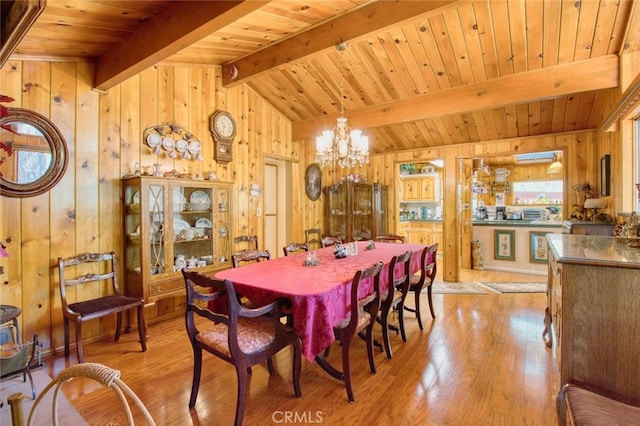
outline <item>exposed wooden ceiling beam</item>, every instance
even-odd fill
[[[227,87],[246,82],[251,78],[280,66],[297,62],[310,55],[317,54],[326,49],[335,49],[336,44],[341,41],[353,41],[410,19],[415,20],[418,16],[437,12],[457,1],[453,0],[435,0],[431,1],[384,1],[372,3],[303,32],[296,36],[275,44],[260,51],[224,65],[223,70],[223,86]],[[234,68],[237,70],[237,77],[232,77]]]
[[[495,108],[550,99],[582,92],[613,88],[619,86],[619,59],[616,54],[511,75],[487,81],[426,94],[398,101],[390,102],[346,112],[350,127],[363,129],[421,120],[448,115]],[[320,134],[321,130],[335,126],[338,113],[293,124],[292,135],[294,140],[299,140],[312,138]]]
[[[46,0],[26,0],[22,1],[14,1],[6,15],[1,17],[0,28],[0,69],[13,53],[22,39],[44,10],[46,6]]]
[[[94,87],[100,90],[107,90],[130,77],[159,62],[263,6],[269,1],[183,1],[175,2],[141,26],[127,39],[108,51],[97,60]]]

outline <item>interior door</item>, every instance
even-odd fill
[[[289,239],[292,234],[291,225],[292,199],[291,190],[292,186],[291,181],[291,163],[287,161],[279,159],[267,159],[265,163],[264,208],[264,233],[265,243],[264,247],[270,252],[272,257],[278,257],[283,256],[283,252],[282,247],[288,244]]]

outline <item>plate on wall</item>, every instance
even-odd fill
[[[181,139],[176,142],[175,147],[178,152],[182,153],[186,151],[188,147],[188,143],[183,139]]]
[[[199,141],[193,140],[195,141],[191,141],[188,145],[188,149],[189,153],[193,155],[197,155],[200,151],[201,150],[201,146]]]
[[[147,136],[146,141],[147,143],[150,147],[154,148],[161,145],[162,143],[162,139],[159,134],[155,133],[151,133]]]
[[[175,141],[170,137],[165,137],[162,141],[162,145],[165,150],[170,151],[174,150],[175,146]]]

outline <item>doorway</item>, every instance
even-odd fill
[[[281,248],[285,246],[290,239],[292,234],[291,226],[292,220],[292,166],[290,161],[268,157],[265,161],[264,202],[264,248],[270,252],[272,257],[279,257],[283,255]]]

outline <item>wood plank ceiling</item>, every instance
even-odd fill
[[[372,152],[383,152],[593,129],[600,123],[605,91],[618,87],[618,55],[640,49],[640,8],[634,0],[500,0],[442,1],[290,0],[236,2],[47,0],[41,14],[13,47],[7,41],[13,28],[19,33],[20,26],[9,20],[12,2],[3,1],[2,63],[8,58],[95,61],[97,65],[95,86],[104,90],[157,63],[222,65],[225,86],[245,83],[271,103],[293,122],[294,139],[311,139],[323,129],[333,125],[340,112],[340,88],[343,83],[345,114],[351,126],[362,129],[370,136]],[[343,40],[349,44],[342,56],[345,80],[341,84],[341,58],[334,45]],[[231,78],[233,67],[239,72],[236,78]]]

